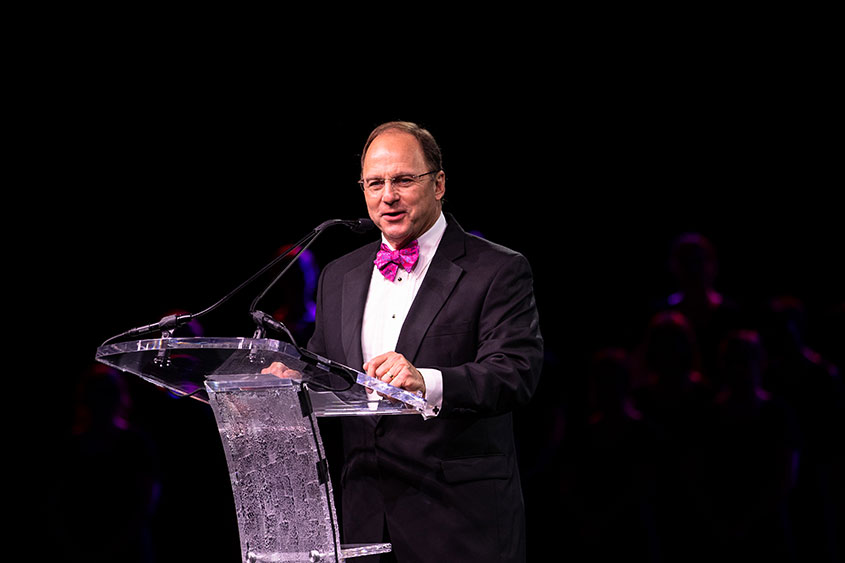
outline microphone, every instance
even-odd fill
[[[347,225],[352,231],[359,234],[367,232],[375,228],[375,224],[371,219],[361,218],[356,220],[347,222]]]
[[[320,232],[328,227],[340,224],[349,227],[354,232],[359,233],[363,233],[373,229],[376,226],[372,220],[364,218],[360,218],[355,220],[340,220],[338,219],[326,221],[314,229],[315,232]]]
[[[177,328],[184,325],[195,317],[195,315],[189,314],[176,314],[163,317],[159,322],[153,323],[131,329],[109,340],[122,336],[134,336],[156,331],[158,330],[171,332]]]
[[[292,335],[285,325],[270,315],[260,310],[251,311],[251,316],[258,327],[267,327],[286,334],[297,349],[300,349],[296,344]]]
[[[160,321],[132,328],[124,332],[111,337],[104,341],[102,346],[123,337],[137,336],[162,330],[162,336],[167,337],[176,329],[184,325],[193,319],[206,315],[222,305],[286,257],[294,250],[305,245],[294,257],[288,265],[262,293],[254,300],[250,310],[250,315],[254,312],[258,301],[273,286],[298,258],[301,253],[327,228],[337,225],[342,225],[346,226],[356,233],[364,233],[374,228],[374,223],[369,219],[362,218],[353,220],[344,220],[336,219],[323,222],[250,277],[209,307],[195,314],[185,313],[165,316]],[[262,327],[266,324],[275,329],[284,331],[291,337],[285,326],[273,319],[280,327],[267,321],[273,318],[268,315],[264,314],[254,320]]]

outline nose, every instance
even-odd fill
[[[382,201],[385,203],[393,203],[399,199],[399,195],[397,190],[395,189],[391,180],[386,180],[382,193]]]

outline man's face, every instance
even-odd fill
[[[384,183],[380,193],[374,194],[364,192],[369,216],[394,248],[401,248],[428,230],[438,219],[441,209],[440,200],[445,192],[445,174],[441,170],[435,174],[421,177],[410,186],[398,189],[389,181]],[[417,175],[429,172],[419,143],[412,135],[397,131],[387,131],[374,139],[370,145],[363,161],[362,178],[366,181],[374,178],[389,179],[404,175]]]

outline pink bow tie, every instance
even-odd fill
[[[419,246],[416,240],[405,248],[398,250],[392,250],[383,242],[374,262],[386,279],[390,281],[394,281],[400,265],[405,271],[410,272],[413,268],[419,257]]]

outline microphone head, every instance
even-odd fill
[[[352,231],[358,233],[363,233],[371,230],[376,226],[372,220],[365,218],[360,218],[350,222],[349,226]]]
[[[329,220],[324,222],[314,229],[315,234],[329,227],[336,225],[344,225],[348,227],[353,231],[357,233],[362,233],[370,230],[375,227],[374,223],[370,219],[364,218],[353,220],[343,220],[339,219]]]

